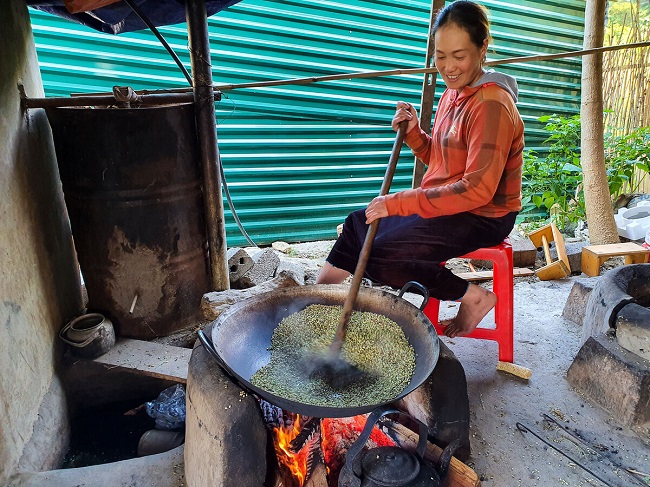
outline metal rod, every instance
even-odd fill
[[[433,105],[435,96],[435,92],[437,73],[426,73],[423,79],[420,109],[419,125],[425,132],[429,133],[433,117]],[[429,32],[425,62],[425,67],[428,68],[434,66],[434,56],[435,52],[434,39],[432,32],[439,10],[445,6],[445,0],[432,0],[430,12]],[[425,164],[415,156],[414,161],[412,180],[412,188],[419,188],[426,169]]]
[[[608,487],[614,487],[614,486],[583,465],[578,461],[547,441],[528,427],[517,421],[516,426],[520,431],[530,433],[536,437],[545,444],[554,450],[562,455],[570,461],[577,465],[584,470],[600,481]]]
[[[42,108],[65,107],[90,106],[107,106],[119,104],[119,102],[112,93],[111,95],[97,95],[69,97],[23,98],[23,103],[26,108]],[[174,93],[139,95],[137,103],[144,105],[168,105],[180,103],[185,103],[194,101],[194,93]]]
[[[218,166],[220,160],[216,131],[212,71],[205,0],[187,0],[185,5],[192,69],[194,92],[195,113],[203,173],[203,193],[208,240],[212,290],[220,291],[229,289],[229,275],[226,256],[226,241],[224,211],[222,201],[221,184]]]
[[[344,79],[348,80],[352,79],[404,75],[437,73],[437,69],[433,66],[423,68],[414,68],[377,71],[372,71],[303,78],[245,83],[240,84],[216,85],[212,88],[216,91],[229,91],[239,89],[289,85],[299,85],[327,81],[331,81]],[[494,66],[534,61],[543,61],[582,56],[604,52],[627,49],[650,47],[650,41],[602,47],[554,54],[517,57],[485,62],[484,66]],[[138,90],[137,94],[162,93],[183,93],[190,90],[187,88],[175,88],[171,89],[151,90]],[[90,94],[71,94],[71,96],[103,95],[105,93],[92,93]]]
[[[133,11],[147,26],[159,40],[171,56],[184,75],[191,86],[193,86],[192,78],[183,64],[174,51],[154,25],[135,3],[130,0],[123,0]]]

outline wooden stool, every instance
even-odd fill
[[[650,250],[633,242],[626,243],[596,245],[583,247],[581,257],[581,262],[582,272],[591,277],[599,275],[601,265],[610,258],[616,256],[625,256],[625,264],[647,263]]]
[[[546,261],[546,265],[540,268],[535,271],[540,280],[547,280],[560,279],[569,276],[571,272],[570,266],[564,243],[564,239],[555,224],[551,223],[529,234],[529,238],[537,248],[543,248]],[[553,261],[550,254],[550,242],[555,241],[558,256],[558,260]]]

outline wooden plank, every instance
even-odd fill
[[[442,484],[443,487],[480,487],[481,483],[479,478],[475,471],[455,457],[452,457],[450,464],[448,473]],[[396,433],[401,443],[400,446],[414,450],[418,439],[418,435],[406,427],[398,423],[392,421],[388,421],[380,424]],[[428,442],[424,458],[430,462],[438,463],[443,450],[433,443]]]
[[[126,338],[118,338],[114,347],[105,354],[95,359],[94,362],[106,365],[110,367],[118,367],[146,375],[175,381],[181,383],[186,383],[191,349]]]
[[[642,246],[634,242],[627,242],[625,243],[611,244],[595,245],[583,247],[583,252],[589,252],[599,256],[607,256],[609,257],[626,255],[631,254],[641,254],[650,252],[650,250],[646,249]]]
[[[570,273],[570,271],[566,264],[561,260],[557,260],[536,270],[535,272],[540,280],[550,280],[561,279],[568,276]]]
[[[566,266],[570,274],[571,270],[570,265],[566,250],[564,239],[562,235],[558,229],[555,224],[552,224],[552,231],[558,257]]]
[[[457,273],[454,274],[470,282],[479,281],[487,281],[493,279],[493,270],[488,270],[484,271],[467,272]],[[526,268],[513,268],[513,277],[523,277],[535,275],[535,273],[533,270]]]

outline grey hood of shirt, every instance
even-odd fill
[[[472,87],[480,86],[480,85],[488,83],[494,83],[508,91],[513,98],[515,103],[518,101],[518,86],[514,77],[492,70],[488,70],[480,77],[478,81],[473,84]]]

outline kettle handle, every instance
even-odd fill
[[[417,446],[415,452],[419,459],[423,460],[427,445],[428,428],[424,423],[401,411],[390,406],[382,406],[373,410],[368,417],[363,430],[357,439],[348,450],[346,457],[346,467],[359,479],[361,474],[357,465],[354,461],[361,451],[369,438],[374,426],[380,418],[388,414],[398,413],[403,415],[418,423],[419,431],[419,437]]]

